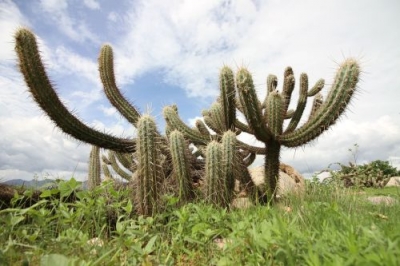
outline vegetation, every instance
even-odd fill
[[[353,187],[351,186],[362,187],[378,187],[383,188],[389,181],[391,177],[396,176],[400,176],[400,171],[396,168],[390,165],[388,161],[376,160],[369,163],[361,165],[357,165],[354,163],[350,162],[348,166],[338,163],[341,169],[338,171],[331,171],[332,177],[326,180],[329,182],[337,182],[347,187]]]
[[[317,182],[308,182],[305,194],[289,196],[280,200],[275,207],[256,205],[250,208],[230,210],[201,202],[190,203],[179,206],[179,197],[164,196],[168,204],[165,210],[150,217],[137,214],[130,196],[130,190],[123,187],[116,189],[112,182],[105,182],[91,190],[81,190],[78,181],[73,180],[60,182],[54,187],[40,192],[35,202],[26,203],[35,195],[29,190],[16,194],[9,207],[0,211],[0,265],[187,265],[389,265],[397,265],[400,254],[400,232],[397,228],[400,217],[399,205],[373,205],[365,199],[367,195],[359,194],[353,189],[347,189],[333,184],[324,184]],[[400,201],[400,188],[391,188],[390,195]],[[385,193],[381,188],[373,191]]]

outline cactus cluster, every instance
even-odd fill
[[[210,108],[202,112],[203,119],[196,121],[195,127],[188,126],[180,119],[177,106],[165,106],[162,112],[167,123],[165,135],[159,133],[153,119],[148,115],[142,115],[121,93],[116,85],[113,67],[113,52],[110,45],[102,46],[98,62],[100,75],[106,96],[115,108],[133,125],[137,128],[137,136],[131,139],[121,138],[95,130],[82,122],[68,110],[59,99],[47,75],[39,54],[34,33],[23,28],[18,30],[15,36],[19,67],[36,102],[62,131],[83,142],[93,145],[91,160],[96,166],[91,172],[90,182],[94,187],[99,181],[100,159],[99,148],[108,149],[108,156],[102,156],[104,176],[112,178],[109,166],[120,176],[133,184],[134,188],[132,192],[136,199],[138,214],[152,215],[160,210],[160,199],[162,194],[171,191],[184,203],[193,199],[198,195],[202,195],[207,202],[227,208],[234,197],[234,181],[239,181],[241,187],[247,190],[252,199],[273,203],[278,184],[281,146],[296,147],[306,144],[316,138],[331,126],[345,110],[355,90],[360,70],[357,61],[348,58],[340,67],[330,91],[325,100],[320,92],[324,85],[324,80],[319,80],[313,87],[309,88],[307,74],[300,74],[299,98],[295,110],[288,110],[295,84],[294,74],[289,66],[285,71],[281,92],[277,88],[277,77],[271,74],[267,79],[267,94],[263,102],[258,99],[252,77],[247,69],[241,67],[236,74],[227,66],[221,68],[219,80],[220,95]],[[252,181],[248,168],[253,162],[257,155],[265,155],[265,182],[263,187],[256,187]],[[263,147],[249,145],[236,138],[243,132],[254,135],[256,139],[264,143]],[[299,126],[308,98],[314,98],[311,111],[306,122]],[[239,112],[244,115],[246,122],[239,121]]]

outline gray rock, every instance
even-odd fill
[[[400,187],[400,177],[398,176],[396,177],[391,177],[389,181],[386,185],[386,187],[397,186],[395,187]]]

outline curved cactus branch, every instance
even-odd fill
[[[256,94],[251,74],[249,73],[247,69],[242,68],[237,72],[236,81],[237,87],[238,89],[240,102],[243,107],[244,114],[249,124],[249,127],[254,131],[255,137],[261,141],[266,142],[272,137],[272,134],[267,127],[263,119],[261,108],[261,104],[260,104]]]
[[[23,28],[18,30],[15,36],[16,42],[15,49],[17,53],[19,61],[19,68],[22,73],[32,95],[36,102],[41,108],[60,129],[67,134],[83,142],[107,149],[123,152],[135,152],[135,141],[128,139],[118,138],[108,134],[103,133],[87,126],[72,114],[63,104],[58,97],[47,75],[38,50],[36,39],[33,33]]]
[[[353,59],[347,59],[340,67],[336,75],[332,88],[323,104],[319,107],[317,112],[302,126],[296,130],[287,134],[282,134],[279,138],[280,143],[288,147],[294,147],[303,145],[319,136],[332,125],[336,122],[339,117],[343,114],[355,91],[359,76],[360,70],[358,63]]]
[[[235,88],[234,73],[230,68],[225,66],[220,72],[220,80],[219,78],[220,86],[220,99],[223,110],[223,114],[224,118],[223,120],[225,124],[223,132],[230,129],[233,129],[236,118],[235,99]]]
[[[101,50],[100,55],[98,60],[99,64],[99,69],[101,80],[103,84],[105,93],[110,102],[131,124],[136,125],[137,122],[140,116],[140,114],[137,110],[121,93],[116,84],[114,72],[113,51],[110,45],[104,45]]]

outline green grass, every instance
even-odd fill
[[[367,194],[359,194],[333,185],[309,184],[303,197],[293,196],[282,199],[275,207],[254,206],[247,209],[233,210],[217,209],[204,203],[188,204],[179,208],[174,207],[175,198],[165,198],[170,204],[165,212],[155,217],[139,217],[132,213],[133,207],[127,190],[115,190],[109,183],[92,192],[84,191],[77,192],[78,184],[73,181],[60,183],[57,189],[44,191],[40,201],[28,208],[18,208],[17,202],[14,208],[0,210],[0,265],[397,265],[400,254],[400,232],[398,228],[400,217],[399,203],[393,206],[369,204],[365,199],[367,195],[375,195],[379,193],[399,196],[398,188],[389,188],[381,190],[366,189]],[[88,241],[94,238],[102,239],[101,245],[89,245]],[[21,195],[15,198],[21,203],[25,198]],[[218,247],[216,242],[224,242],[223,247]],[[68,197],[70,203],[65,202]]]

